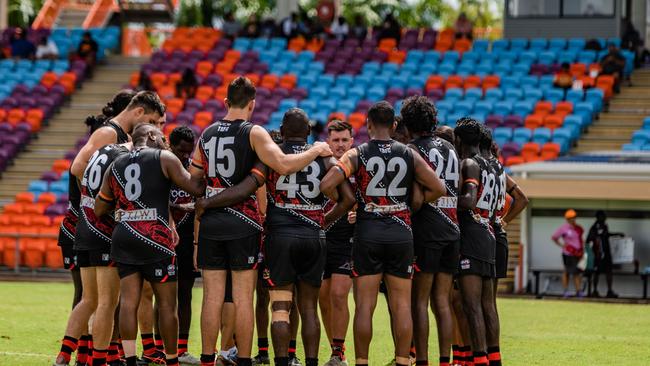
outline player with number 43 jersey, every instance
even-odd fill
[[[143,280],[150,282],[159,305],[159,328],[163,339],[168,365],[178,365],[177,352],[178,322],[176,310],[177,292],[176,281],[177,273],[175,247],[179,239],[170,216],[168,199],[172,183],[194,196],[199,196],[204,192],[205,184],[202,179],[193,179],[178,158],[170,151],[160,149],[168,147],[161,132],[154,125],[142,124],[133,129],[133,151],[117,158],[106,172],[94,211],[99,218],[114,208],[116,224],[112,237],[111,257],[116,262],[121,282],[120,329],[128,365],[135,365],[135,343],[137,332],[137,313]],[[147,141],[154,141],[156,148],[151,148]]]

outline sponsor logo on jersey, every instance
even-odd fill
[[[151,209],[127,210],[120,210],[116,211],[115,216],[115,221],[119,222],[140,221],[157,221],[157,212],[155,208],[149,208]]]
[[[81,198],[80,204],[82,207],[86,207],[92,209],[94,209],[95,203],[95,199],[91,197],[84,195],[82,195]]]
[[[163,275],[163,270],[161,269],[155,269],[154,274],[157,277],[162,277]]]
[[[433,207],[449,209],[455,209],[457,206],[457,197],[443,196],[434,202],[429,204]]]
[[[468,259],[462,259],[460,263],[461,269],[466,270],[470,269],[470,260]]]
[[[174,264],[171,264],[167,266],[167,272],[169,276],[173,276],[175,275],[176,267]]]

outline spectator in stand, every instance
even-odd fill
[[[227,12],[224,17],[222,28],[223,33],[230,38],[235,38],[239,33],[241,29],[241,25],[235,18],[233,12]]]
[[[57,59],[59,55],[58,49],[55,43],[46,37],[43,37],[38,45],[36,49],[36,59]]]
[[[155,89],[149,76],[146,72],[141,70],[139,76],[139,80],[138,84],[136,88],[137,91],[155,91]]]
[[[628,19],[625,19],[623,25],[623,34],[621,48],[633,52],[635,55],[635,67],[640,67],[643,60],[647,58],[648,54],[648,50],[644,49],[644,43],[638,30],[634,26],[632,22]]]
[[[335,18],[330,27],[330,33],[333,38],[340,40],[344,40],[348,35],[349,31],[349,26],[343,16],[338,16],[340,17]]]
[[[569,63],[563,62],[559,71],[555,74],[553,83],[555,87],[562,88],[566,90],[570,89],[572,87],[574,79],[570,71],[570,67]]]
[[[365,39],[367,36],[367,27],[361,14],[357,14],[354,18],[354,22],[350,30],[350,35],[355,38],[361,41]]]
[[[624,77],[623,73],[625,68],[626,60],[615,44],[609,44],[608,49],[609,52],[605,55],[601,62],[602,74],[607,75],[614,75],[615,76],[614,90],[616,93],[620,92],[620,84]]]
[[[401,38],[401,27],[397,21],[394,17],[392,13],[389,13],[385,18],[382,24],[381,28],[379,32],[379,40],[391,38],[396,40],[398,44]]]
[[[461,12],[458,17],[454,25],[455,35],[457,39],[464,38],[471,40],[473,39],[473,23],[469,20],[464,12]]]
[[[566,298],[570,296],[568,289],[569,285],[569,277],[573,275],[573,279],[577,297],[583,297],[581,290],[581,279],[580,271],[578,267],[578,263],[584,254],[583,237],[584,229],[576,223],[577,214],[575,210],[570,209],[566,211],[564,216],[567,222],[559,227],[552,236],[553,241],[562,248],[562,255],[564,266],[564,271],[562,281],[564,290],[563,297]]]
[[[99,48],[97,43],[92,37],[91,32],[85,32],[79,45],[77,51],[76,57],[86,62],[87,66],[87,76],[91,77],[95,64],[96,64],[97,54]]]
[[[268,18],[262,22],[260,29],[260,36],[268,38],[273,37],[276,33],[277,27],[275,22],[272,18]]]
[[[260,35],[260,22],[255,14],[251,14],[240,35],[243,37],[254,38],[258,38]]]
[[[299,26],[300,32],[308,41],[315,38],[320,39],[324,39],[326,35],[325,29],[321,22],[319,18],[313,18],[306,16],[304,22],[301,22]]]
[[[199,84],[197,79],[193,70],[189,68],[186,68],[183,73],[180,81],[176,86],[176,93],[178,98],[182,98],[187,99],[194,98],[197,89]]]
[[[600,210],[596,212],[596,220],[590,229],[587,238],[587,242],[592,244],[595,256],[594,291],[592,294],[593,297],[599,297],[598,289],[599,277],[599,273],[604,273],[606,277],[608,291],[606,297],[609,298],[617,298],[618,296],[613,290],[613,276],[612,271],[613,263],[609,238],[614,236],[623,237],[623,233],[610,233],[606,221],[607,217],[604,211]]]
[[[21,28],[17,28],[10,42],[11,54],[12,58],[27,59],[33,59],[35,54],[36,48],[32,42],[27,39],[26,31]]]
[[[287,38],[291,38],[295,37],[298,33],[299,29],[299,20],[297,12],[292,12],[290,16],[284,19],[281,23],[281,33],[283,37]]]

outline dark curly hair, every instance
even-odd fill
[[[478,146],[480,142],[481,138],[481,124],[476,120],[470,117],[464,117],[458,120],[456,128],[454,130],[454,135],[459,138],[460,138],[463,144],[473,146]]]
[[[437,123],[437,110],[431,100],[424,96],[413,96],[406,99],[403,103],[400,114],[405,125],[411,133],[431,133],[436,129]]]
[[[107,121],[121,113],[129,104],[136,94],[133,90],[126,89],[117,93],[102,109],[102,115],[87,116],[85,123],[89,128],[91,133],[103,125]]]
[[[179,145],[181,141],[185,141],[194,144],[195,134],[193,130],[186,126],[178,126],[170,133],[169,137],[170,145],[175,146]]]
[[[492,135],[492,131],[487,126],[483,125],[481,125],[481,136],[479,145],[480,149],[485,150],[490,150],[492,145],[493,138]]]

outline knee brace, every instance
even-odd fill
[[[271,290],[270,293],[271,310],[272,310],[271,323],[279,322],[283,322],[290,323],[290,312],[292,304],[292,292],[285,290]]]

